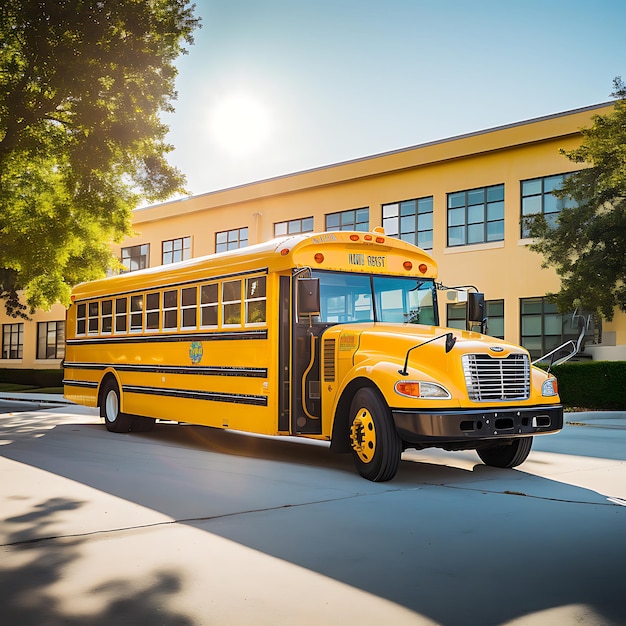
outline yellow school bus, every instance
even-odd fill
[[[439,326],[437,264],[430,255],[410,244],[376,231],[305,234],[278,239],[241,249],[120,275],[76,286],[67,315],[67,343],[64,380],[65,398],[98,409],[109,431],[149,430],[157,420],[170,420],[269,435],[292,435],[331,441],[331,451],[351,453],[360,474],[372,481],[390,480],[397,473],[403,449],[437,447],[449,450],[475,449],[485,464],[501,467],[516,467],[528,457],[534,435],[560,431],[564,419],[555,377],[533,366],[526,349],[476,332],[443,328]],[[480,320],[481,294],[470,301],[470,319]]]

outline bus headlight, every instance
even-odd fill
[[[451,399],[451,394],[444,387],[436,383],[420,381],[399,381],[395,383],[394,391],[400,395],[413,398],[428,399]]]
[[[556,378],[549,378],[543,382],[542,387],[542,396],[548,397],[552,397],[558,395],[558,386]]]

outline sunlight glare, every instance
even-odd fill
[[[255,152],[264,145],[269,136],[271,128],[270,119],[266,107],[255,97],[241,93],[223,97],[214,107],[210,116],[210,131],[220,147],[234,156],[242,156]]]

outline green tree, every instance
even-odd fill
[[[192,33],[200,24],[186,0],[3,0],[0,10],[0,293],[10,314],[23,315],[27,307],[19,302],[18,291],[23,290],[28,308],[47,308],[56,301],[68,302],[72,284],[102,276],[114,262],[109,246],[131,232],[131,211],[141,200],[160,201],[183,189],[185,177],[165,159],[173,148],[165,139],[168,128],[160,121],[160,112],[173,111],[175,60],[193,40]]]
[[[531,216],[526,223],[535,242],[529,247],[544,256],[543,267],[554,267],[561,279],[559,293],[551,294],[561,313],[578,307],[601,314],[608,320],[612,320],[616,307],[626,306],[626,86],[618,76],[613,81],[615,102],[612,111],[604,115],[594,115],[592,127],[582,129],[582,141],[579,147],[570,151],[560,150],[569,160],[583,165],[580,170],[567,177],[561,189],[553,193],[563,199],[574,199],[561,210],[555,225],[549,225],[543,216]]]

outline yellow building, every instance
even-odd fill
[[[123,242],[116,251],[129,271],[262,242],[285,233],[333,230],[369,230],[382,225],[386,233],[414,243],[429,251],[439,263],[441,283],[448,286],[473,285],[485,293],[490,334],[526,346],[535,357],[578,334],[579,317],[558,314],[544,296],[560,286],[554,270],[541,268],[542,258],[531,250],[520,223],[521,215],[542,212],[553,216],[561,207],[551,192],[577,166],[559,153],[560,149],[570,150],[580,143],[580,129],[591,124],[593,115],[609,112],[610,103],[584,108],[230,188],[135,210],[133,219],[136,236]],[[0,312],[3,335],[2,367],[52,367],[62,359],[63,308],[57,306],[50,312],[36,314],[30,322],[15,321]],[[597,360],[626,360],[626,313],[618,311],[611,323],[605,321],[601,329],[589,327],[584,353]],[[463,327],[463,305],[447,300],[446,291],[440,292],[440,318],[450,326]]]

